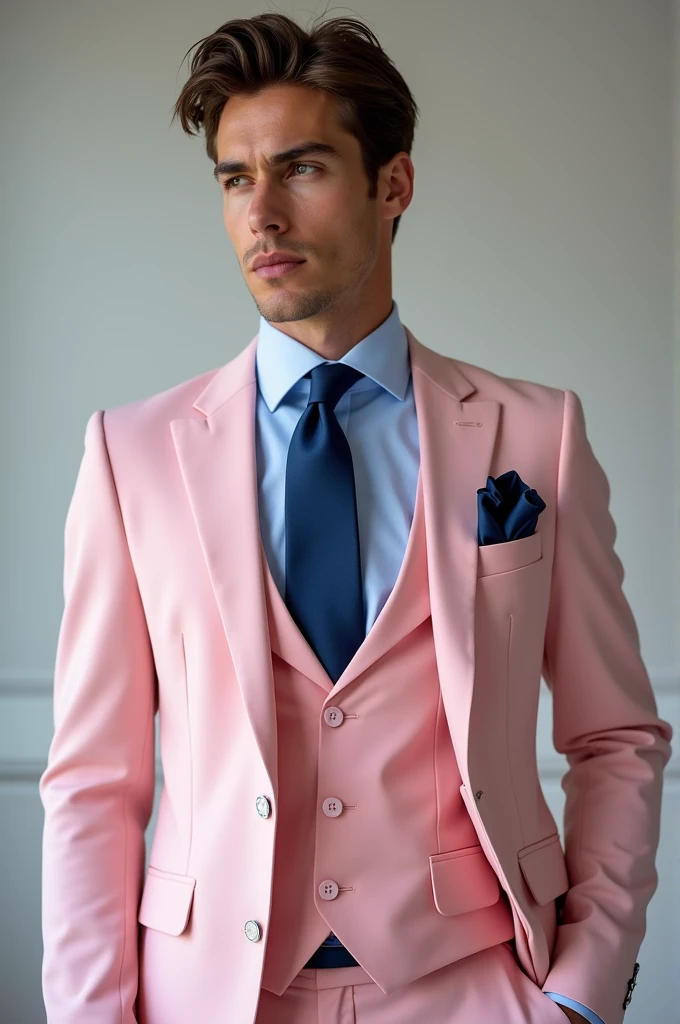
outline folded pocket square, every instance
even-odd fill
[[[516,471],[510,470],[495,479],[489,475],[486,487],[477,490],[478,523],[478,545],[494,544],[527,537],[535,532],[538,516],[546,508],[546,504],[537,492],[522,481]]]

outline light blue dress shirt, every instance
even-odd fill
[[[354,467],[362,579],[368,633],[395,584],[402,563],[413,517],[420,464],[420,448],[407,338],[399,314],[395,300],[390,315],[339,360],[365,374],[346,391],[335,407],[335,414],[347,438]],[[272,576],[282,598],[285,594],[285,474],[288,449],[293,431],[308,402],[311,380],[303,379],[311,368],[328,361],[300,342],[282,332],[261,316],[256,351],[257,398],[256,407],[256,452],[261,539]],[[591,1024],[604,1024],[601,1018],[577,1001],[548,991],[550,998],[578,1011]]]

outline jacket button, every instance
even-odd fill
[[[245,923],[244,930],[246,935],[249,940],[254,942],[260,939],[261,935],[261,929],[255,920],[249,920]]]
[[[338,798],[329,797],[324,800],[322,805],[324,813],[328,816],[333,817],[340,815],[343,810],[343,802]]]
[[[336,727],[343,723],[344,715],[340,708],[332,706],[328,706],[324,711],[324,721],[331,727]]]
[[[271,812],[271,803],[265,795],[259,795],[256,801],[256,808],[259,815],[264,818],[269,817]]]
[[[327,900],[332,900],[338,895],[339,888],[336,882],[327,878],[319,885],[318,890],[322,899]]]

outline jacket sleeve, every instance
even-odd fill
[[[564,831],[566,861],[570,882],[558,920],[557,939],[543,991],[563,994],[586,1005],[607,1024],[621,1024],[637,956],[645,931],[647,906],[658,884],[655,861],[659,837],[663,770],[670,756],[671,725],[659,718],[650,681],[641,657],[637,626],[622,588],[624,569],[614,549],[616,527],[609,510],[609,482],[588,441],[581,399],[571,390],[564,393],[563,427],[557,483],[557,513],[552,584],[545,639],[543,675],[553,695],[553,743],[569,764],[561,784],[565,792]]]
[[[144,612],[130,556],[105,439],[104,411],[94,412],[85,429],[84,452],[66,518],[63,586],[65,603],[58,640],[54,678],[54,734],[38,789],[44,809],[42,878],[43,992],[48,1024],[133,1024],[138,981],[137,914],[144,869],[146,828],[151,815],[154,793],[154,718],[157,707],[157,681]]]

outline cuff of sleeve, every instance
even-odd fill
[[[601,1017],[593,1011],[576,1000],[558,993],[544,991],[544,994],[548,996],[556,1002],[567,1007],[575,1010],[579,1013],[591,1024],[605,1024]]]

